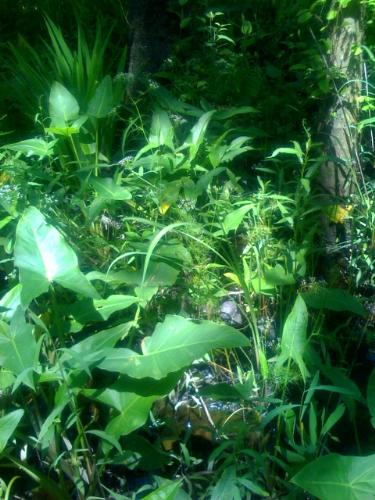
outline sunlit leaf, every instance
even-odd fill
[[[160,109],[156,109],[153,114],[152,119],[149,141],[154,147],[157,147],[165,145],[172,149],[173,149],[173,139],[174,133],[173,129],[172,124],[166,111]]]
[[[244,218],[247,213],[252,209],[252,205],[244,205],[237,209],[227,214],[223,222],[223,229],[225,233],[227,233],[232,230],[237,230]]]
[[[73,95],[61,84],[55,81],[52,86],[49,98],[49,113],[52,121],[51,126],[65,127],[68,122],[77,118],[79,113],[79,106],[77,101]]]
[[[122,373],[134,378],[143,378],[148,377],[158,379],[166,377],[169,373],[176,372],[189,365],[212,349],[236,347],[249,345],[249,340],[242,334],[230,326],[217,324],[209,321],[204,321],[196,323],[180,316],[174,316],[168,315],[164,322],[157,325],[152,336],[144,339],[142,346],[143,355],[139,354],[129,349],[118,348],[107,354],[106,359],[98,366],[102,369]]]
[[[54,147],[58,140],[55,140],[48,142],[42,139],[33,138],[35,139],[30,139],[21,141],[16,143],[8,144],[2,147],[2,149],[6,149],[24,154],[27,157],[36,156],[41,159],[52,156],[54,152]]]
[[[98,297],[96,290],[79,270],[77,257],[73,250],[67,243],[59,231],[47,223],[43,215],[34,207],[30,207],[24,213],[19,222],[17,227],[14,253],[15,257],[15,265],[19,268],[20,282],[22,286],[21,299],[23,305],[28,305],[32,300],[48,290],[51,283],[55,282],[73,291],[89,297]]]
[[[100,299],[94,300],[94,307],[104,320],[106,320],[115,312],[122,310],[131,306],[139,301],[138,297],[125,295],[112,295],[105,299]]]
[[[25,321],[24,312],[19,306],[12,319],[9,327],[5,327],[5,330],[0,329],[0,366],[5,369],[10,371],[17,377],[22,375],[22,381],[31,388],[34,388],[33,371],[36,367],[38,352],[38,345],[32,333],[32,326]]]
[[[303,357],[307,343],[307,332],[308,314],[305,302],[299,294],[296,300],[292,310],[286,319],[283,330],[281,344],[281,351],[276,365],[282,365],[286,360],[292,359],[297,363],[304,381],[309,373],[304,362]]]

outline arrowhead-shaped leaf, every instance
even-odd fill
[[[331,454],[320,457],[307,465],[298,473],[293,477],[292,482],[318,498],[324,500],[370,500],[374,498],[375,486],[375,455],[361,457],[349,456],[344,456],[336,454]]]
[[[136,303],[140,300],[139,298],[134,296],[120,295],[112,295],[105,299],[94,300],[94,307],[104,320],[107,320],[113,313],[127,308]]]
[[[230,326],[216,324],[210,321],[194,322],[182,317],[169,315],[164,322],[157,325],[153,335],[145,339],[143,343],[143,354],[141,355],[129,349],[118,348],[108,352],[106,358],[99,366],[100,368],[125,374],[133,378],[147,378],[162,379],[172,372],[176,372],[188,366],[195,360],[200,358],[212,349],[237,347],[249,345],[249,340],[242,334]]]
[[[66,242],[61,233],[53,227],[46,223],[44,216],[35,207],[31,207],[25,211],[18,224],[17,228],[14,254],[15,258],[15,265],[19,268],[20,280],[22,287],[21,296],[22,304],[26,306],[35,298],[47,291],[51,282],[56,282],[62,286],[88,297],[98,298],[97,292],[79,269],[76,255],[73,250]]]
[[[38,355],[38,346],[32,332],[32,326],[25,321],[23,310],[19,307],[13,317],[10,326],[4,324],[0,330],[0,366],[6,370],[8,370],[16,376],[22,375],[22,381],[31,388],[34,388],[33,375],[33,370],[36,366]]]
[[[28,157],[32,156],[36,156],[42,159],[47,156],[51,156],[53,154],[55,143],[56,145],[57,140],[47,142],[42,139],[33,138],[35,139],[30,139],[21,141],[16,143],[8,144],[2,147],[2,149],[6,149],[22,153],[23,154]]]
[[[115,183],[114,179],[110,178],[96,178],[98,179],[93,179],[89,182],[94,188],[97,192],[100,197],[106,200],[128,200],[132,198],[132,196],[129,190]]]
[[[252,207],[252,205],[245,205],[227,214],[223,222],[223,229],[226,234],[232,230],[237,230],[243,220],[245,216],[250,210]]]
[[[303,360],[304,353],[307,343],[306,333],[307,335],[308,314],[305,302],[304,301],[301,296],[298,296],[292,310],[286,319],[283,330],[281,345],[281,352],[277,364],[280,365],[289,359],[293,359],[299,367],[302,377],[305,379],[308,374],[306,366]]]
[[[68,122],[77,118],[79,113],[79,106],[77,101],[73,95],[61,84],[58,82],[54,82],[52,86],[49,98],[49,112],[52,122],[51,126],[64,127]]]
[[[336,311],[348,311],[362,316],[366,316],[366,311],[361,302],[355,297],[345,290],[330,288],[318,287],[302,294],[304,300],[308,306],[318,309],[326,309]]]
[[[90,398],[115,408],[121,413],[112,419],[106,428],[106,432],[116,438],[130,433],[143,425],[147,419],[153,402],[161,397],[158,395],[145,397],[134,393],[126,392],[121,392],[111,389],[105,389],[101,391],[88,389],[83,391],[84,395]]]
[[[172,149],[173,149],[173,136],[174,134],[172,124],[166,111],[160,109],[156,109],[153,114],[150,134],[149,139],[150,144],[156,147],[166,145]]]

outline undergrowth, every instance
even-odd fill
[[[136,97],[127,95],[128,76],[123,73],[127,50],[119,50],[109,59],[106,51],[114,42],[98,25],[93,38],[79,21],[76,36],[68,39],[50,17],[44,18],[48,34],[37,48],[25,39],[7,46],[5,63],[14,105],[33,132],[7,132],[7,116],[2,121],[0,192],[0,401],[1,498],[27,498],[32,494],[54,499],[207,498],[305,498],[303,491],[321,498],[335,498],[328,484],[337,471],[352,478],[350,497],[358,486],[355,470],[361,470],[367,499],[372,496],[374,403],[374,237],[373,180],[365,167],[374,152],[362,151],[365,184],[358,182],[349,204],[321,197],[317,178],[328,155],[305,115],[296,126],[291,116],[286,130],[281,130],[287,107],[279,121],[278,143],[272,140],[270,122],[275,108],[290,98],[289,89],[280,101],[275,94],[268,103],[262,82],[266,75],[284,86],[281,74],[306,47],[294,41],[292,58],[276,66],[254,55],[250,72],[248,52],[253,45],[274,44],[256,15],[251,23],[246,10],[200,12],[203,2],[187,18],[181,1],[170,6],[187,30],[196,30],[207,51],[202,58],[193,52],[184,63],[189,36],[179,38],[172,57]],[[339,237],[328,251],[321,242],[326,224],[335,228]],[[365,117],[357,126],[365,144],[373,119]],[[322,97],[326,75],[320,73],[315,98]],[[313,85],[306,68],[294,68],[298,72]],[[224,83],[214,92],[218,75]],[[299,17],[311,12],[300,7]],[[367,98],[362,114],[370,111]],[[238,75],[234,88],[230,75]],[[310,102],[301,110],[308,113]]]

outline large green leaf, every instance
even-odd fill
[[[306,305],[301,296],[298,296],[292,310],[286,320],[284,325],[281,343],[281,351],[277,363],[279,366],[289,359],[293,359],[299,367],[302,377],[305,379],[308,373],[303,357],[307,343],[306,332],[307,334],[308,314]]]
[[[298,473],[293,477],[292,482],[296,484],[311,494],[322,500],[373,500],[375,489],[375,455],[364,457],[344,456],[336,454],[331,454],[319,458],[308,464]]]
[[[132,198],[132,196],[129,190],[115,183],[114,179],[110,178],[98,178],[90,180],[90,184],[94,187],[100,197],[106,200],[128,200]]]
[[[51,88],[49,99],[49,113],[52,121],[51,125],[58,127],[65,127],[68,122],[77,119],[79,112],[79,106],[77,101],[73,95],[61,84],[58,82],[54,82]]]
[[[295,279],[293,275],[285,270],[280,264],[277,264],[273,267],[269,267],[265,268],[264,272],[264,276],[267,283],[271,285],[280,286],[287,285],[291,285],[295,283]]]
[[[107,320],[113,313],[123,309],[127,308],[136,303],[140,300],[138,297],[125,295],[111,295],[106,299],[102,299],[94,300],[94,307],[104,320]]]
[[[120,414],[112,419],[106,427],[106,432],[116,438],[130,433],[142,426],[147,420],[153,402],[161,397],[156,395],[145,397],[134,393],[126,392],[121,392],[108,388],[103,390],[95,390],[87,389],[82,392],[85,396],[117,409]]]
[[[163,323],[159,323],[156,327],[153,335],[145,339],[142,346],[143,354],[141,355],[129,349],[115,349],[107,353],[106,359],[98,366],[103,369],[122,373],[134,378],[147,378],[162,379],[172,372],[176,372],[189,365],[212,349],[237,347],[249,345],[249,340],[242,334],[230,326],[216,324],[210,321],[194,322],[179,316],[168,315]]]
[[[15,312],[17,307],[21,305],[21,293],[22,287],[19,283],[11,289],[1,298],[0,303],[0,307],[5,308],[5,311],[0,313],[0,319],[10,320]]]
[[[92,98],[89,103],[87,113],[92,116],[96,118],[102,118],[108,115],[112,111],[113,105],[113,99],[112,80],[110,76],[106,75],[98,86],[93,97]]]
[[[85,339],[75,344],[70,348],[65,350],[60,359],[60,363],[68,362],[73,365],[76,363],[78,369],[83,362],[87,366],[101,358],[99,357],[105,355],[106,349],[114,347],[117,342],[118,341],[126,336],[133,322],[128,322],[90,335]]]
[[[33,371],[36,367],[39,349],[32,332],[32,326],[25,321],[23,309],[19,307],[13,317],[9,327],[4,325],[0,330],[0,366],[6,370],[8,370],[16,376],[22,376],[22,381],[31,388],[34,388]]]
[[[216,111],[212,110],[203,114],[198,121],[191,130],[189,137],[182,147],[189,146],[189,160],[193,161],[197,154],[200,147],[203,142],[206,131],[209,123],[212,117]]]
[[[335,311],[348,311],[361,316],[366,315],[366,311],[360,301],[345,290],[341,289],[326,288],[322,287],[318,287],[302,294],[302,296],[308,306],[318,309],[327,309]]]
[[[66,242],[60,232],[46,222],[44,217],[35,207],[31,207],[25,211],[18,224],[17,228],[14,254],[15,258],[15,265],[19,268],[20,280],[22,287],[21,296],[22,304],[27,306],[32,300],[48,290],[50,283],[55,282],[62,286],[88,297],[98,298],[98,294],[91,284],[79,270],[76,254]]]
[[[142,282],[143,274],[143,269],[133,270],[123,270],[115,272],[104,273],[96,272],[91,272],[86,276],[90,281],[95,280],[103,281],[110,284],[115,287],[125,284],[129,286],[144,286],[148,287],[161,286],[172,286],[176,281],[180,270],[164,262],[157,260],[151,260],[147,272],[144,282]],[[175,258],[179,260],[179,255],[176,253]]]
[[[159,487],[155,490],[144,497],[143,496],[143,500],[174,500],[178,498],[178,495],[181,490],[181,486],[182,480],[181,480],[171,482],[169,481]],[[187,494],[182,497],[185,498],[191,498]]]
[[[149,139],[150,144],[156,147],[166,145],[172,149],[173,149],[173,137],[174,133],[173,129],[172,124],[166,111],[160,109],[156,109],[153,114],[151,127]]]
[[[54,147],[57,141],[55,140],[48,142],[42,139],[33,138],[35,139],[22,140],[16,143],[8,144],[2,147],[2,149],[6,149],[22,153],[23,154],[28,157],[32,156],[36,156],[40,159],[51,156],[54,151]]]
[[[241,207],[227,214],[223,222],[223,229],[226,234],[232,230],[237,230],[239,226],[242,222],[245,216],[253,206],[248,204]]]
[[[25,410],[19,409],[8,414],[0,418],[0,454],[4,450],[9,440],[12,436],[22,417]]]

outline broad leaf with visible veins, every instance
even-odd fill
[[[50,284],[55,282],[64,287],[88,297],[98,298],[97,292],[79,269],[77,257],[75,253],[58,230],[48,224],[41,212],[34,207],[30,207],[25,211],[18,224],[17,228],[14,254],[15,264],[19,269],[20,282],[22,286],[21,299],[25,307],[35,298],[48,291]]]
[[[134,378],[147,378],[162,379],[172,372],[176,372],[189,365],[195,360],[200,358],[212,349],[237,347],[249,345],[249,340],[241,333],[229,326],[217,324],[210,321],[194,322],[183,317],[168,315],[163,323],[159,323],[156,327],[153,335],[145,339],[142,346],[143,354],[139,354],[129,349],[119,348],[108,351],[105,359],[100,363],[99,368],[124,374]]]
[[[375,489],[375,455],[363,456],[345,456],[337,454],[330,454],[318,458],[308,464],[303,468],[293,477],[291,481],[319,499],[326,500],[373,500]]]

